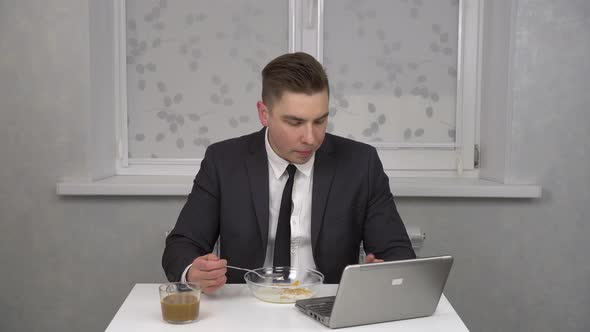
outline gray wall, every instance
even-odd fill
[[[89,95],[88,1],[56,0],[44,2],[26,0],[16,2],[0,1],[0,224],[0,331],[99,331],[105,328],[134,283],[164,281],[160,260],[164,231],[172,226],[183,202],[182,198],[63,198],[55,195],[55,184],[62,175],[84,175],[86,167],[84,148],[88,129]],[[469,327],[475,331],[590,331],[590,240],[590,207],[589,95],[586,90],[590,83],[590,1],[519,0],[517,4],[514,47],[511,54],[513,67],[510,73],[512,118],[509,178],[536,181],[544,187],[543,198],[535,200],[471,199],[398,199],[399,210],[406,222],[420,226],[429,234],[420,255],[450,253],[457,258],[445,293]]]

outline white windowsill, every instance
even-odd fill
[[[474,197],[497,198],[541,198],[542,187],[538,185],[528,185],[506,184],[474,178],[393,178],[389,179],[392,192],[396,197]],[[186,196],[191,191],[194,176],[171,176],[119,175],[91,182],[78,181],[72,180],[57,183],[57,195],[94,196]]]

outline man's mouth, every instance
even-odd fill
[[[297,154],[303,157],[307,157],[311,155],[312,154],[312,150],[308,150],[310,151],[295,151],[296,153]]]

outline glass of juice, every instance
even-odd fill
[[[186,283],[174,282],[172,283],[163,284],[159,286],[160,301],[163,320],[170,323],[179,324],[191,323],[197,320],[199,313],[200,298],[201,292],[200,286],[196,283]]]

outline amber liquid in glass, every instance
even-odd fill
[[[179,293],[177,294],[172,294],[167,296],[161,300],[161,304],[163,319],[168,322],[175,323],[185,323],[193,321],[197,319],[199,312],[199,299],[194,294],[186,293]]]

